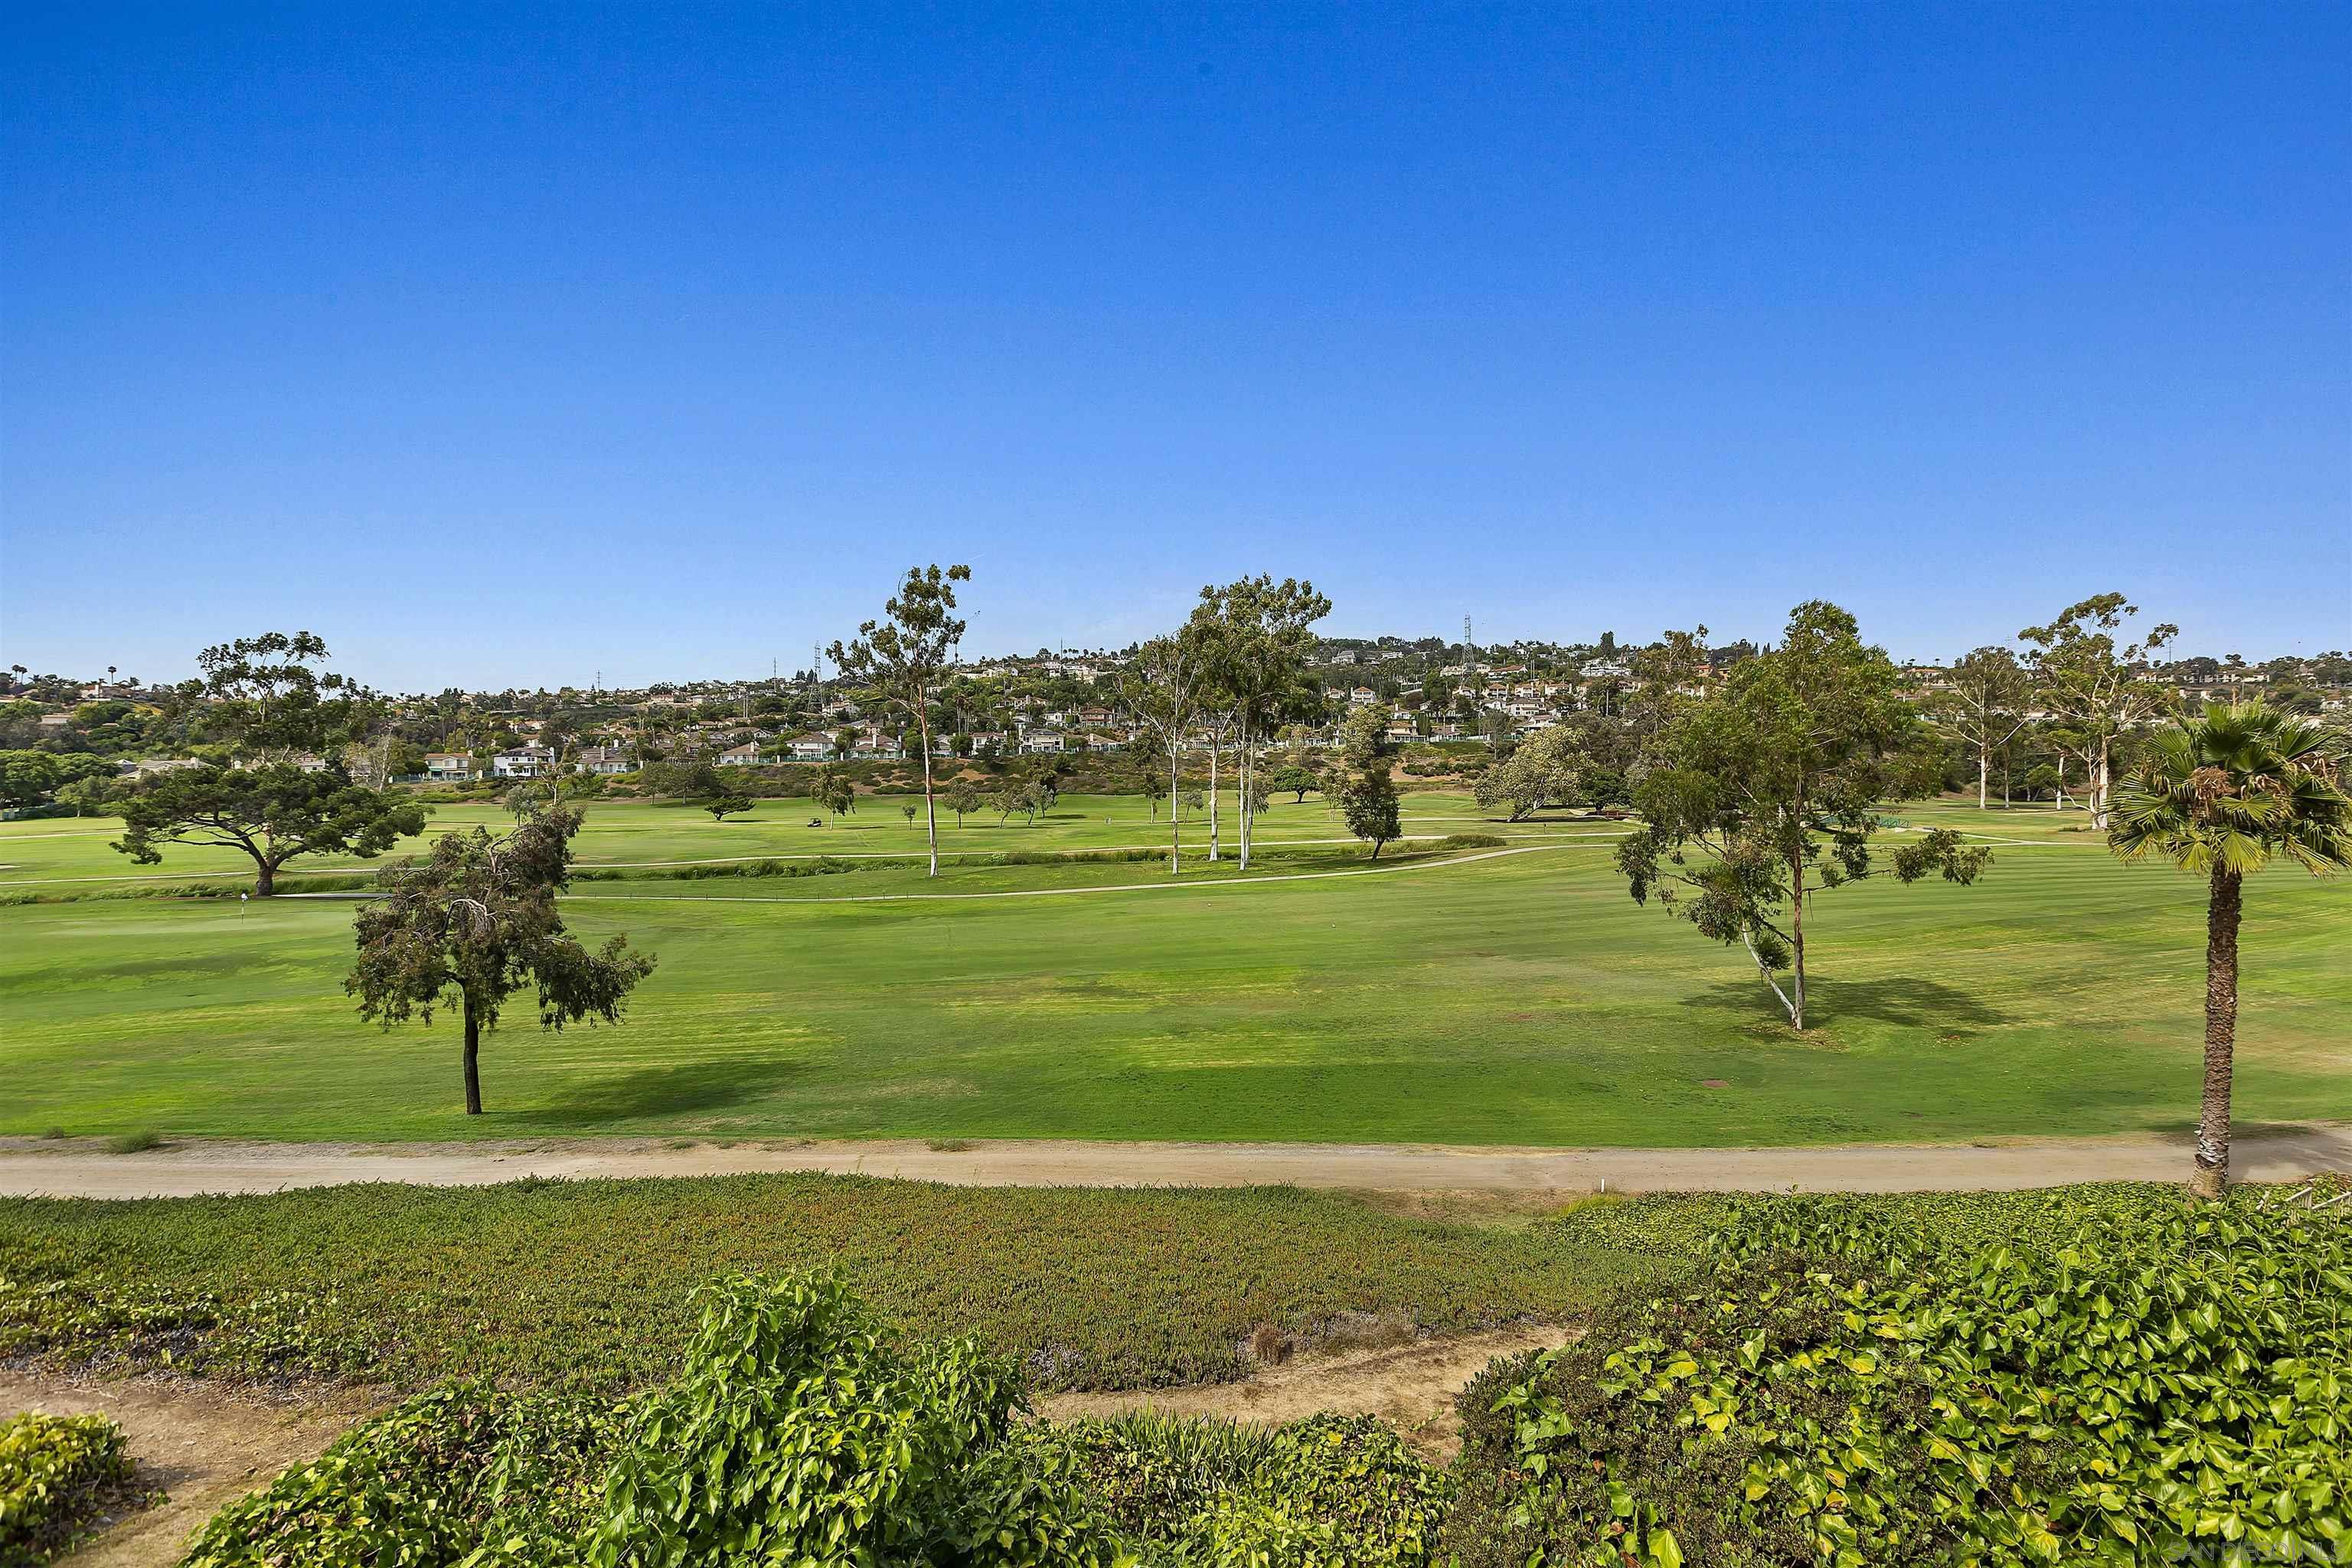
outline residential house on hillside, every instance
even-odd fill
[[[1065,733],[1060,730],[1049,728],[1039,728],[1022,731],[1019,748],[1023,754],[1038,754],[1059,753],[1066,749]]]
[[[1368,706],[1377,700],[1377,694],[1371,688],[1358,686],[1351,689],[1349,695],[1349,700],[1351,706]]]
[[[499,778],[536,778],[551,774],[557,765],[557,755],[551,748],[535,743],[527,743],[496,752],[493,760],[493,773]]]
[[[761,751],[759,742],[753,741],[720,752],[716,759],[718,765],[739,767],[761,765]]]
[[[473,756],[465,753],[434,752],[426,754],[425,773],[428,780],[436,783],[469,783],[478,777]]]
[[[605,776],[623,774],[635,771],[637,763],[626,748],[611,745],[583,747],[574,757],[575,767],[580,773]]]
[[[793,737],[786,744],[784,750],[791,760],[797,762],[822,762],[833,755],[833,736],[824,732],[811,731]]]

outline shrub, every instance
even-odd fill
[[[1169,1418],[1146,1414],[1074,1423],[1055,1430],[1073,1453],[1087,1487],[1131,1542],[1193,1568],[1392,1568],[1432,1563],[1437,1530],[1450,1495],[1446,1479],[1414,1458],[1393,1431],[1373,1417],[1323,1415],[1270,1429],[1245,1427],[1228,1420]]]
[[[590,1558],[604,1568],[668,1568],[757,1557],[789,1562],[948,1563],[983,1565],[1110,1563],[1116,1556],[1108,1526],[1073,1485],[1071,1459],[1050,1443],[1013,1437],[1012,1418],[1025,1398],[1016,1370],[964,1339],[898,1350],[886,1342],[857,1297],[831,1275],[793,1274],[775,1279],[741,1275],[705,1289],[703,1318],[682,1379],[646,1405],[608,1484],[606,1515]]]
[[[163,1141],[159,1133],[152,1130],[142,1130],[114,1136],[108,1140],[107,1147],[111,1153],[128,1154],[150,1151],[163,1146]]]
[[[1509,841],[1499,836],[1483,833],[1464,833],[1446,836],[1431,847],[1434,850],[1446,851],[1507,847]]]
[[[2352,1559],[2352,1227],[2333,1215],[2302,1215],[2244,1190],[2213,1209],[2127,1188],[2095,1194],[1885,1202],[1832,1199],[1726,1201],[1729,1222],[1711,1244],[1719,1262],[1696,1289],[1612,1309],[1577,1346],[1493,1367],[1465,1393],[1464,1499],[1445,1534],[1465,1568],[1537,1563],[1908,1564],[1980,1563],[2344,1562]]]
[[[0,1424],[0,1568],[28,1568],[68,1549],[108,1504],[126,1493],[133,1475],[123,1436],[115,1424],[100,1415],[61,1416],[27,1411]]]
[[[317,1459],[288,1469],[276,1482],[220,1511],[192,1542],[182,1568],[334,1568],[355,1563],[403,1563],[416,1568],[453,1563],[489,1542],[507,1561],[560,1564],[578,1561],[577,1542],[596,1527],[600,1514],[601,1478],[618,1424],[614,1408],[578,1395],[502,1396],[485,1383],[451,1384],[409,1400],[340,1438]]]

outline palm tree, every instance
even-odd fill
[[[2161,856],[2179,869],[2210,878],[2204,1079],[2192,1189],[2202,1198],[2219,1198],[2227,1184],[2232,1067],[2238,994],[2238,943],[2243,878],[2282,856],[2317,876],[2352,867],[2352,801],[2343,790],[2344,739],[2294,715],[2268,710],[2258,701],[2242,706],[2209,705],[2202,719],[2180,719],[2153,737],[2147,756],[2124,786],[2108,836],[2110,848],[2126,862]]]

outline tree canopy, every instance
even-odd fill
[[[566,932],[556,897],[569,884],[572,838],[583,819],[576,808],[555,804],[496,838],[484,828],[443,836],[425,855],[388,867],[379,879],[380,897],[361,908],[354,921],[358,960],[345,984],[363,1017],[389,1028],[414,1016],[429,1025],[436,1006],[457,1006],[463,1017],[463,1070],[467,1114],[481,1113],[478,1060],[480,1034],[496,1026],[508,996],[535,985],[541,1026],[559,1031],[569,1023],[619,1022],[628,994],[656,967],[655,956],[630,950],[625,935],[615,935],[593,952]]]
[[[1736,666],[1708,695],[1677,712],[1660,737],[1658,761],[1634,792],[1646,826],[1620,844],[1617,859],[1637,903],[1652,898],[1714,940],[1744,945],[1797,1029],[1804,1028],[1806,981],[1803,919],[1811,895],[1868,878],[1881,869],[1872,849],[1880,803],[1920,796],[1936,785],[1937,765],[1917,711],[1899,692],[1899,673],[1883,649],[1862,643],[1853,616],[1834,605],[1814,600],[1793,610],[1780,645]],[[1936,870],[1953,882],[1970,883],[1990,859],[1990,851],[1939,828],[1906,840],[1885,867],[1906,884]],[[1793,974],[1788,991],[1775,978],[1783,969]]]
[[[256,896],[271,896],[278,869],[299,857],[332,853],[373,858],[404,837],[420,834],[427,808],[403,795],[358,786],[332,764],[311,772],[282,762],[254,769],[229,769],[208,765],[171,771],[143,784],[121,805],[126,832],[112,847],[142,864],[160,864],[163,847],[174,843],[237,848],[256,862]]]

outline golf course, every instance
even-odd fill
[[[241,857],[174,846],[152,868],[113,853],[106,819],[49,819],[0,826],[0,1007],[14,1064],[0,1133],[375,1141],[568,1136],[1066,1138],[1596,1146],[1780,1145],[2179,1131],[2193,1118],[2201,1034],[2203,889],[2195,878],[2115,862],[2080,813],[1906,805],[1895,833],[1948,826],[1995,853],[1977,885],[1863,883],[1824,893],[1809,910],[1813,1012],[1792,1032],[1745,954],[1629,898],[1611,850],[1627,825],[1565,812],[1505,824],[1459,794],[1406,795],[1403,840],[1371,862],[1318,797],[1276,803],[1260,822],[1252,868],[1206,859],[1206,816],[1188,813],[1182,874],[1168,875],[1165,824],[1136,796],[1065,796],[1034,824],[987,813],[942,824],[940,879],[911,863],[923,835],[886,795],[821,826],[805,800],[772,800],[722,823],[682,804],[592,804],[565,917],[585,941],[619,931],[660,960],[619,1026],[541,1031],[526,993],[483,1044],[484,1117],[463,1115],[453,1021],[383,1029],[362,1021],[345,994],[355,901],[382,861],[298,862],[281,886],[320,893],[240,902]],[[2347,1117],[2352,1075],[2352,888],[2279,867],[2248,882],[2237,1093],[2241,1125]],[[427,834],[509,820],[488,805],[438,807]]]

